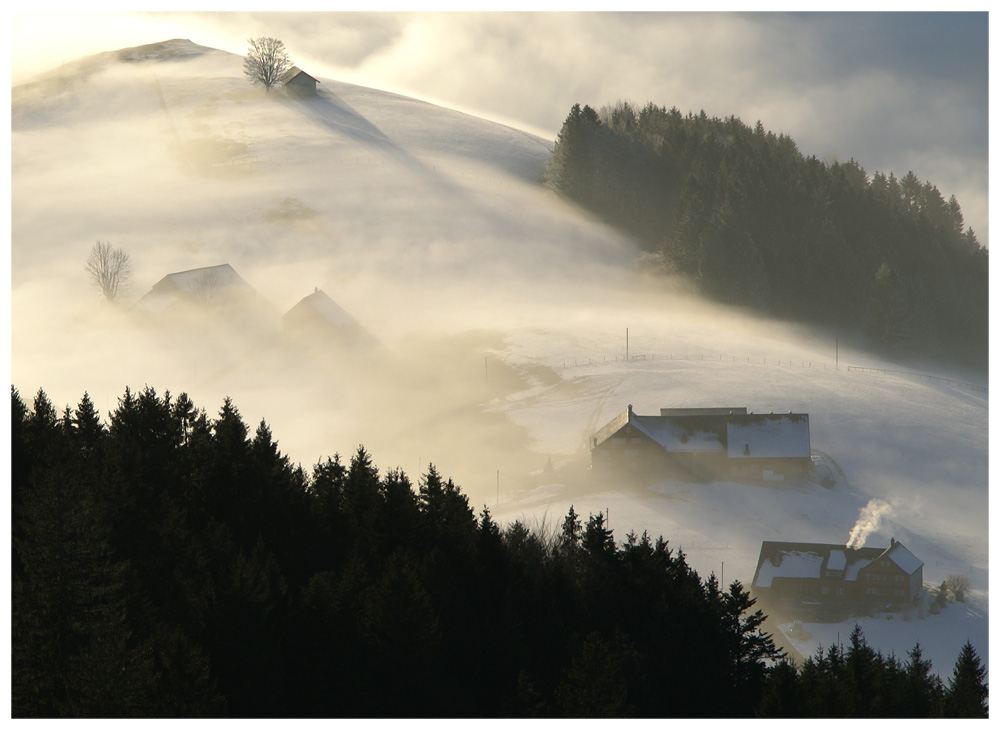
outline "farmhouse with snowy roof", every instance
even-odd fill
[[[298,96],[314,96],[317,92],[316,84],[320,81],[295,66],[293,66],[281,75],[279,80],[282,85],[290,94]]]
[[[630,404],[627,409],[594,434],[591,445],[592,467],[595,472],[620,474],[629,473],[652,477],[663,476],[692,481],[723,479],[778,481],[807,477],[812,467],[808,414],[752,414],[744,407],[698,408],[660,408],[660,416],[646,416],[635,414]]]
[[[848,611],[869,604],[902,604],[911,602],[919,595],[923,584],[923,563],[893,537],[888,548],[866,547],[856,548],[833,544],[778,542],[763,541],[751,589],[753,594],[769,606],[795,610],[807,609]]]
[[[322,290],[315,288],[313,293],[303,298],[282,317],[282,326],[287,337],[305,345],[326,345],[330,344],[369,347],[377,344],[375,338],[350,315]]]
[[[132,310],[154,314],[162,313],[180,303],[197,304],[213,304],[232,303],[256,299],[258,293],[227,263],[221,265],[199,268],[168,274],[155,284],[149,292],[133,305]]]

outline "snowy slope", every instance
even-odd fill
[[[738,327],[695,335],[690,324],[665,316],[640,317],[635,309],[622,313],[621,322],[630,322],[631,360],[624,361],[624,327],[593,328],[585,340],[563,330],[525,332],[506,353],[509,360],[549,364],[560,378],[496,401],[489,406],[530,429],[535,447],[575,476],[563,481],[558,470],[541,478],[544,483],[501,494],[496,512],[502,520],[520,519],[557,526],[572,504],[581,515],[605,511],[619,540],[631,530],[665,536],[699,572],[751,584],[762,540],[776,540],[846,544],[866,505],[874,499],[887,505],[862,544],[886,547],[893,536],[924,561],[924,583],[935,586],[952,573],[968,574],[976,590],[966,605],[954,604],[939,616],[893,622],[868,618],[861,622],[871,643],[902,658],[917,640],[940,673],[948,675],[963,641],[971,638],[982,656],[987,654],[988,574],[988,397],[951,386],[848,371],[847,363],[872,364],[862,354],[842,352],[838,370],[833,349],[733,333]],[[657,414],[660,407],[745,406],[756,412],[809,412],[813,455],[836,478],[836,486],[779,484],[751,485],[718,482],[701,485],[666,481],[641,489],[624,489],[610,481],[589,478],[568,465],[585,462],[588,437],[629,405],[639,414]],[[813,636],[795,647],[804,654],[849,636],[853,623],[807,626]]]
[[[697,570],[750,584],[761,540],[846,541],[866,504],[876,498],[888,505],[866,544],[883,545],[894,536],[925,562],[924,581],[937,584],[951,572],[970,575],[971,602],[925,619],[867,621],[870,643],[903,657],[917,638],[944,677],[967,637],[988,657],[988,397],[944,383],[849,372],[847,365],[900,369],[840,346],[838,364],[834,338],[720,309],[637,275],[632,244],[546,193],[537,183],[553,142],[419,101],[321,78],[319,98],[303,103],[248,87],[239,57],[176,40],[150,52],[106,54],[12,91],[12,380],[25,397],[44,387],[56,404],[76,403],[85,389],[105,415],[127,386],[185,391],[212,415],[230,395],[251,427],[265,417],[285,452],[305,466],[363,443],[383,469],[399,465],[415,478],[431,461],[501,519],[556,526],[572,503],[582,515],[607,509],[617,538],[646,530],[683,549]],[[660,407],[745,406],[755,412],[808,412],[813,452],[837,485],[662,484],[639,490],[593,481],[587,471],[589,436],[631,403],[638,413],[657,414]],[[391,350],[392,356],[371,361],[341,349],[322,356],[288,349],[276,320],[241,328],[146,326],[122,308],[103,307],[88,289],[82,262],[98,238],[127,249],[136,267],[128,306],[168,273],[228,263],[281,314],[319,286]],[[850,626],[809,627],[813,642],[827,644],[850,633]]]

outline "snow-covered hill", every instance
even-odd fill
[[[871,643],[902,658],[917,639],[945,677],[966,637],[988,658],[988,397],[939,380],[918,380],[848,371],[848,365],[902,369],[847,348],[830,336],[719,309],[638,275],[632,243],[554,198],[537,184],[553,142],[409,98],[321,78],[319,97],[303,101],[249,87],[239,57],[177,40],[72,63],[12,93],[12,382],[26,397],[42,386],[57,404],[74,404],[86,390],[105,415],[127,386],[185,391],[212,415],[230,395],[251,427],[265,417],[285,452],[305,466],[363,443],[382,468],[398,466],[414,476],[433,463],[501,519],[557,526],[572,503],[582,515],[607,509],[617,538],[645,530],[683,549],[697,570],[750,584],[761,540],[846,541],[863,507],[875,498],[890,505],[867,542],[879,546],[895,536],[925,562],[924,581],[934,585],[951,573],[967,574],[973,587],[970,600],[926,619],[866,620]],[[815,456],[837,477],[835,487],[660,483],[640,490],[591,479],[587,469],[589,435],[631,403],[639,413],[656,413],[661,406],[744,405],[752,410],[809,412]],[[273,306],[276,316],[250,327],[149,325],[126,310],[167,273],[227,263]],[[318,287],[377,338],[389,354],[294,349],[281,336],[277,317]],[[89,289],[82,263],[99,238],[126,249],[134,262],[133,288],[123,308],[104,307]],[[809,626],[816,645],[849,635],[851,625]]]

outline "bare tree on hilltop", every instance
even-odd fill
[[[98,241],[93,247],[87,259],[85,267],[91,281],[93,288],[102,293],[109,302],[113,302],[128,289],[132,273],[132,266],[130,256],[122,248],[113,248],[109,242]]]
[[[248,50],[244,60],[244,72],[249,81],[256,86],[263,86],[268,93],[270,88],[278,83],[283,73],[289,69],[292,65],[282,41],[271,37],[248,38]]]

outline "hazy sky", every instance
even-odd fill
[[[805,155],[860,162],[868,171],[915,172],[921,180],[931,180],[946,198],[954,193],[983,244],[988,240],[988,13],[648,13],[644,12],[446,13],[273,13],[249,12],[21,13],[12,14],[12,77],[14,83],[82,55],[179,37],[242,55],[249,36],[272,35],[283,39],[293,61],[316,75],[402,93],[500,121],[553,140],[573,103],[597,106],[623,99],[723,117],[734,114],[751,126],[759,119],[767,129],[792,135]]]

